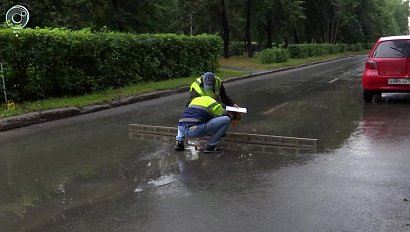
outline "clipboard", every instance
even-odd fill
[[[247,108],[239,107],[226,106],[226,110],[229,111],[234,112],[247,113]]]

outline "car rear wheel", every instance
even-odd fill
[[[363,98],[366,103],[370,103],[375,102],[373,103],[378,103],[382,101],[382,96],[381,92],[369,91],[363,91]]]
[[[373,92],[371,91],[363,91],[363,98],[364,102],[368,103],[372,103],[373,99]]]
[[[383,102],[382,97],[382,96],[381,92],[376,92],[374,93],[373,94],[373,102],[375,103],[379,103]]]

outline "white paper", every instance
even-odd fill
[[[226,106],[226,110],[228,111],[237,112],[243,113],[247,113],[247,108],[238,107]]]

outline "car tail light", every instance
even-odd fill
[[[372,70],[376,70],[378,69],[377,62],[373,60],[370,60],[366,61],[366,68]]]

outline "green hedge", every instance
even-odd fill
[[[329,54],[341,52],[354,51],[361,51],[364,49],[370,49],[372,46],[372,44],[363,43],[358,43],[356,44],[293,44],[288,46],[288,51],[291,58],[303,58],[323,55],[325,54]]]
[[[270,63],[275,63],[286,62],[289,57],[296,59],[318,56],[328,54],[332,54],[341,52],[354,51],[361,51],[364,49],[368,50],[372,48],[373,44],[369,43],[358,43],[356,44],[293,44],[289,45],[287,49],[271,48],[273,49],[264,49],[261,53],[259,58],[261,63],[265,64]]]
[[[260,54],[260,61],[262,64],[277,63],[282,63],[287,61],[288,59],[288,54],[286,49],[276,48],[272,48],[268,49],[264,49]]]
[[[12,30],[0,30],[0,58],[4,65],[8,92],[14,100],[30,100],[53,97],[72,96],[110,88],[115,88],[143,81],[155,81],[193,75],[206,71],[215,71],[218,64],[218,56],[222,47],[222,40],[217,35],[207,35],[191,36],[168,34],[147,34],[139,35],[126,33],[106,32],[100,32],[94,33],[89,30],[73,31],[62,29],[24,29],[16,36]]]

